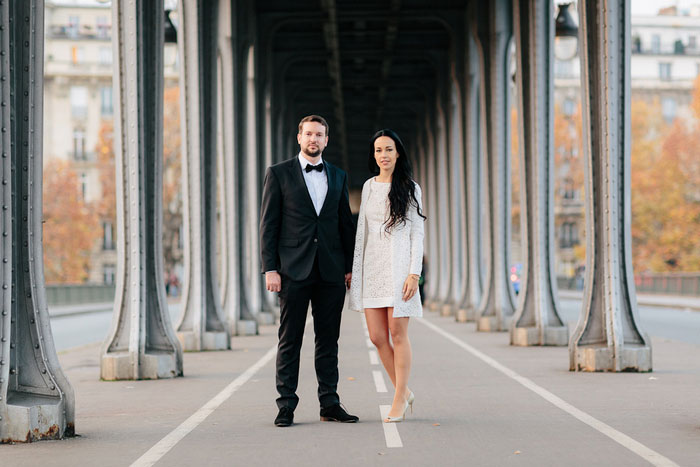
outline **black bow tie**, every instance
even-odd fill
[[[306,164],[305,171],[308,173],[315,170],[319,172],[322,172],[323,170],[323,163],[321,163],[317,165]]]

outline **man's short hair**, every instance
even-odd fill
[[[329,131],[329,127],[327,121],[322,117],[318,115],[310,115],[301,119],[298,128],[298,133],[301,134],[303,127],[304,122],[314,122],[321,123],[325,128],[326,136],[328,136]]]

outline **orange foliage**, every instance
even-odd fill
[[[661,119],[661,110],[658,101],[651,104],[635,101],[632,110],[632,154],[631,165],[633,259],[636,272],[700,271],[700,185],[700,159],[697,154],[697,149],[700,145],[700,96],[697,83],[691,108],[695,113],[695,117],[687,120],[676,119],[669,128]]]
[[[67,161],[53,159],[45,162],[43,181],[43,247],[45,279],[47,283],[78,283],[87,280],[91,248],[100,235],[97,217],[89,204],[84,201],[79,186],[78,176]]]

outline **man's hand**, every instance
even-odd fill
[[[350,289],[351,285],[352,274],[351,272],[345,274],[345,280],[346,288],[349,289]]]
[[[270,271],[265,273],[266,289],[271,292],[281,292],[281,277],[279,273],[275,271]]]

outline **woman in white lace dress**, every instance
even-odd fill
[[[424,230],[420,187],[412,179],[411,166],[402,142],[394,131],[386,129],[376,133],[372,139],[369,160],[370,171],[376,175],[364,183],[356,238],[349,306],[356,311],[364,311],[371,339],[395,388],[393,403],[385,422],[399,422],[403,420],[407,409],[412,406],[414,397],[407,385],[411,362],[411,348],[407,333],[409,317],[422,317],[422,307],[418,287],[422,264]]]

